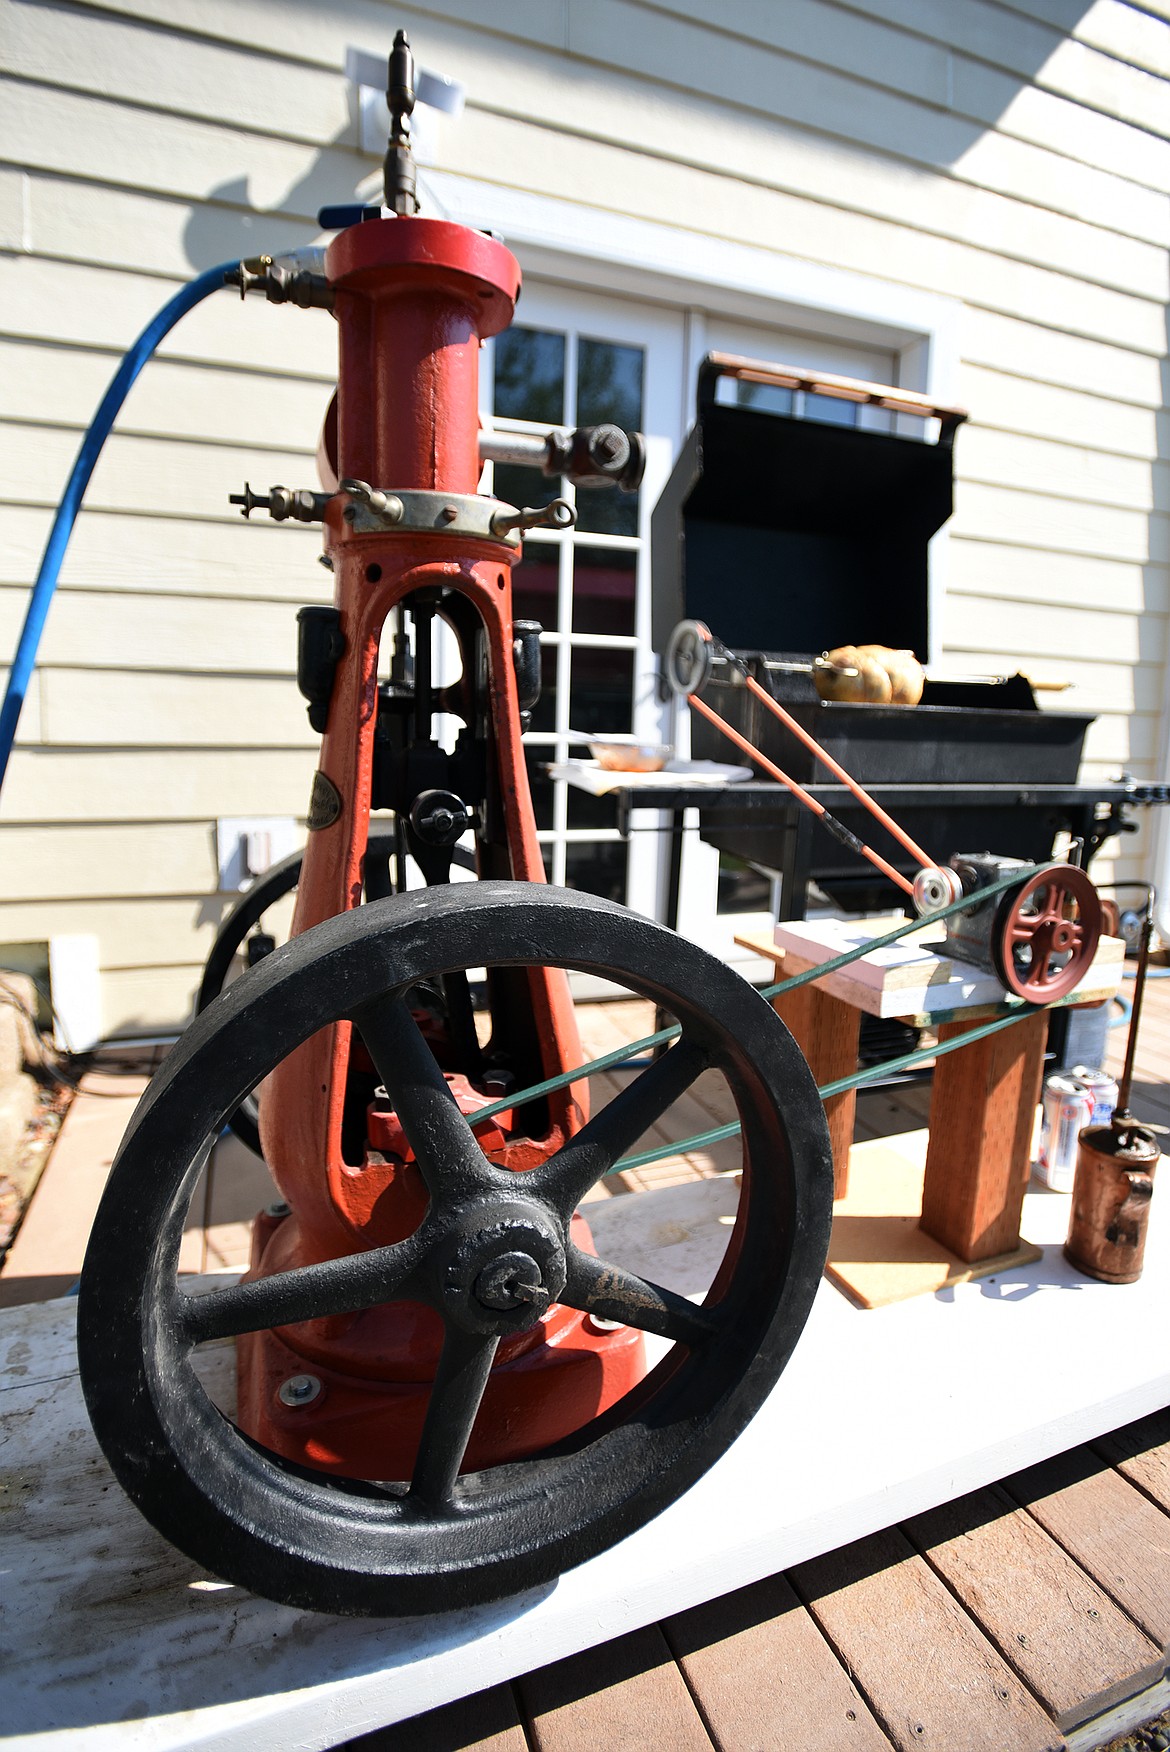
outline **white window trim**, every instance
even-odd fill
[[[516,253],[525,272],[572,286],[670,304],[693,313],[699,290],[703,304],[728,317],[882,347],[898,355],[898,386],[920,391],[941,404],[954,404],[960,372],[962,304],[957,300],[771,250],[556,198],[430,170],[420,173],[428,210],[452,221],[497,233]],[[945,527],[931,542],[929,600],[930,644],[927,661],[938,661],[946,576],[947,534]],[[688,371],[681,387],[680,426],[683,437],[693,420],[691,385],[703,350],[702,324],[691,321],[688,330]]]

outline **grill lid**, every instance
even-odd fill
[[[963,411],[941,408],[910,392],[712,354],[701,368],[698,417],[652,516],[653,642],[662,650],[673,626],[684,617],[703,620],[731,648],[816,653],[847,641],[912,649],[924,660],[929,650],[927,543],[952,512],[952,437]],[[936,442],[716,402],[715,391],[721,377],[760,382],[940,420],[940,439]]]

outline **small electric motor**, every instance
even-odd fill
[[[949,862],[965,893],[974,893],[1019,872],[1020,883],[970,909],[953,914],[947,921],[947,945],[950,955],[993,973],[1011,994],[1035,1004],[1048,1004],[1066,996],[1082,981],[1093,960],[1102,931],[1102,907],[1097,891],[1085,872],[1067,863],[1034,864],[989,853],[956,854]]]

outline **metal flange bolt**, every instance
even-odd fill
[[[319,1378],[310,1374],[299,1374],[288,1378],[282,1382],[278,1390],[278,1397],[282,1404],[289,1408],[298,1409],[313,1403],[321,1394],[322,1384]]]

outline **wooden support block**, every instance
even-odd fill
[[[861,1011],[811,984],[777,996],[772,1005],[799,1045],[819,1086],[853,1073],[857,1068]],[[834,1198],[842,1198],[847,1190],[849,1153],[853,1140],[857,1090],[850,1090],[828,1099],[824,1104],[832,1145],[834,1168]]]
[[[1013,1505],[1007,1495],[995,1487],[980,1490],[911,1519],[907,1529],[929,1563],[1065,1731],[1158,1680],[1164,1668],[1161,1650],[1029,1514]]]
[[[1048,1014],[1040,1011],[1010,1028],[939,1060],[934,1072],[921,1224],[924,1230],[962,1259],[972,1261],[1011,1251],[1018,1244],[1021,1209],[1030,1171],[1030,1150],[1036,1106],[1040,1097]],[[955,1022],[940,1026],[940,1039],[948,1040],[969,1031],[971,1023]]]

